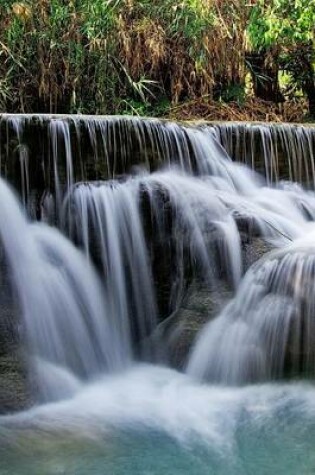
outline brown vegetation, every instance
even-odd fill
[[[248,61],[249,44],[248,26],[255,3],[244,0],[185,0],[176,3],[172,0],[89,0],[46,0],[15,2],[11,0],[0,0],[0,112],[31,112],[109,114],[130,114],[181,117],[197,116],[215,120],[302,120],[304,113],[304,100],[290,100],[290,104],[278,105],[280,94],[269,103],[253,97],[262,86],[265,91],[269,78],[261,78]],[[266,58],[270,70],[270,54]],[[279,71],[277,64],[273,70]]]
[[[278,105],[274,103],[251,97],[241,104],[232,101],[227,103],[209,100],[202,98],[172,107],[170,110],[168,117],[175,120],[194,120],[217,121],[244,121],[283,122],[289,122],[300,123],[304,121],[307,110],[307,105],[305,100],[293,101]]]

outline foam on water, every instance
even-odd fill
[[[31,467],[34,473],[54,474],[59,473],[90,474],[160,474],[162,469],[174,474],[195,473],[199,475],[212,473],[233,475],[247,473],[254,469],[259,474],[276,472],[280,474],[309,473],[315,461],[311,454],[315,436],[315,388],[304,383],[289,385],[269,384],[236,388],[225,388],[218,386],[201,385],[187,376],[166,368],[154,366],[137,366],[122,374],[105,377],[77,392],[72,399],[39,407],[17,415],[2,417],[0,421],[0,468],[15,467],[15,473],[24,474]],[[14,460],[9,457],[13,452]]]
[[[236,433],[242,420],[250,419],[253,424],[262,424],[286,410],[293,415],[303,418],[315,416],[314,386],[303,383],[291,385],[270,384],[233,388],[200,384],[188,376],[167,368],[148,365],[140,365],[118,375],[108,375],[81,389],[69,400],[43,405],[20,414],[1,418],[1,428],[11,432],[14,438],[19,430],[33,432],[34,435],[46,432],[57,437],[66,434],[78,437],[96,439],[102,434],[106,435],[121,430],[156,430],[167,434],[184,444],[197,442],[212,446],[221,451],[233,451]]]

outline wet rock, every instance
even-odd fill
[[[262,256],[274,249],[274,246],[270,243],[259,237],[252,237],[249,235],[245,235],[247,236],[242,236],[242,251],[243,271],[246,272],[250,268],[252,264],[259,260]]]
[[[15,307],[10,284],[9,283],[7,267],[4,262],[0,260],[0,414],[11,413],[25,408],[31,405],[31,399],[30,390],[27,379],[25,360],[24,354],[21,350],[21,344],[19,336],[19,322],[17,309]]]
[[[199,282],[195,282],[191,284],[182,303],[178,309],[164,321],[159,325],[154,335],[154,340],[159,351],[157,357],[164,362],[168,362],[172,366],[179,369],[183,369],[187,361],[189,353],[198,333],[205,324],[217,316],[222,308],[234,294],[225,282],[221,281],[211,288]]]
[[[1,357],[0,360],[0,414],[12,413],[30,407],[32,398],[28,384],[27,375],[23,363],[22,364],[23,359],[22,355],[16,351]]]
[[[223,279],[218,281],[210,287],[197,280],[190,284],[180,305],[172,314],[159,325],[153,337],[154,344],[158,359],[171,365],[179,369],[183,369],[187,361],[189,353],[198,333],[204,325],[217,316],[223,308],[234,295],[233,291],[227,281]],[[243,267],[244,273],[255,262],[272,249],[272,245],[258,237],[246,236],[244,234],[242,241],[242,251]]]

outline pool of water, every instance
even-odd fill
[[[271,475],[310,475],[315,473],[315,387],[310,383],[268,384],[239,387],[228,387],[200,384],[187,376],[165,368],[141,365],[133,368],[126,372],[83,386],[69,399],[40,406],[23,413],[0,417],[0,474],[33,475],[59,474],[74,475],[186,475]]]

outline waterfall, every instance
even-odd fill
[[[133,173],[139,166],[151,171],[174,165],[189,173],[200,174],[215,170],[223,164],[217,161],[217,155],[223,155],[246,165],[264,175],[268,185],[275,184],[284,179],[293,181],[313,188],[315,183],[315,166],[314,159],[315,131],[314,127],[300,126],[284,124],[181,124],[153,119],[143,119],[131,117],[103,117],[81,116],[19,115],[0,114],[0,173],[18,188],[33,215],[39,216],[44,193],[54,194],[57,218],[63,196],[74,182],[117,178],[122,175]],[[204,153],[213,160],[204,161]]]
[[[179,124],[161,120],[118,117],[0,115],[0,415],[0,473],[35,473],[130,474],[171,472],[175,474],[293,474],[314,471],[315,283],[315,235],[314,128],[279,124]]]
[[[235,297],[219,316],[203,330],[191,356],[188,366],[188,372],[202,379],[237,384],[251,381],[277,379],[289,374],[315,375],[315,322],[314,318],[315,300],[315,255],[314,238],[315,234],[313,230],[286,247],[268,255],[251,268],[246,275]]]
[[[112,371],[126,366],[129,356],[120,344],[117,330],[113,324],[113,316],[109,315],[109,307],[99,277],[85,258],[71,243],[58,232],[43,224],[33,224],[27,221],[12,192],[2,179],[0,185],[0,234],[5,256],[11,269],[13,285],[15,290],[23,324],[23,330],[31,356],[58,368],[70,371],[79,377],[90,378],[106,370]]]
[[[131,355],[131,334],[133,330],[140,341],[151,333],[156,323],[156,316],[155,299],[151,271],[146,250],[145,238],[141,222],[139,190],[136,183],[132,179],[126,186],[118,183],[99,185],[88,184],[78,185],[70,191],[65,203],[70,202],[71,206],[65,205],[71,212],[70,228],[83,247],[89,259],[92,251],[98,249],[99,258],[103,272],[108,299],[107,303],[110,313],[116,315],[116,325],[122,337],[120,343]]]
[[[159,361],[151,342],[159,324],[179,308],[189,285],[199,280],[211,294],[221,280],[236,294],[219,316],[209,323],[199,336],[188,363],[188,372],[196,377],[228,384],[282,377],[289,374],[315,373],[315,357],[313,348],[312,245],[304,240],[315,219],[315,194],[311,189],[314,178],[313,165],[314,129],[294,126],[222,124],[186,125],[152,119],[72,116],[0,116],[1,174],[20,191],[24,212],[2,178],[0,188],[0,234],[6,258],[10,266],[22,320],[23,335],[33,361],[40,367],[38,379],[46,398],[53,398],[52,383],[43,373],[68,381],[70,386],[126,367],[136,360]],[[259,236],[276,249],[244,274],[243,257],[244,243]],[[31,222],[29,217],[48,222]]]
[[[288,124],[265,124],[223,123],[214,126],[217,138],[230,156],[239,161],[264,174],[266,177],[268,184],[275,183],[281,179],[287,179],[291,181],[302,183],[314,188],[315,181],[314,168],[315,164],[314,159],[314,153],[315,137],[314,128]]]

